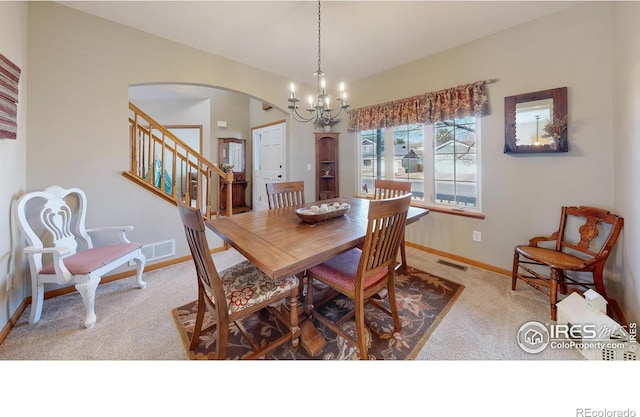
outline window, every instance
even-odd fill
[[[369,130],[360,132],[360,175],[361,193],[372,196],[374,179],[387,179],[412,182],[413,201],[423,201],[427,203],[474,210],[480,210],[478,188],[478,136],[476,132],[479,122],[474,116],[465,118],[442,121],[427,125],[415,124],[383,129]],[[386,148],[394,151],[385,153]]]
[[[382,129],[362,131],[360,135],[362,145],[360,149],[360,176],[361,192],[366,195],[374,193],[374,183],[375,179],[380,179],[385,178],[384,149],[383,130]]]

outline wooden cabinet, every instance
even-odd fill
[[[326,133],[315,133],[316,151],[316,199],[321,200],[330,199],[339,197],[338,141],[339,133]]]

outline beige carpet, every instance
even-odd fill
[[[83,329],[84,309],[78,292],[44,301],[41,321],[33,325],[28,324],[29,306],[25,309],[16,326],[0,346],[0,359],[57,360],[175,360],[188,358],[174,323],[171,310],[196,298],[197,290],[192,262],[186,262],[146,273],[147,289],[137,289],[133,277],[99,286],[96,299],[97,324],[91,329]],[[583,359],[576,350],[548,349],[536,355],[526,353],[516,344],[516,334],[522,324],[530,320],[548,321],[548,299],[526,285],[520,285],[517,291],[510,290],[510,278],[470,266],[464,271],[437,263],[439,257],[408,247],[407,251],[409,264],[419,269],[464,285],[465,289],[417,355],[416,359],[459,360],[528,359]],[[221,268],[233,265],[244,258],[236,252],[231,250],[215,255],[216,264]]]

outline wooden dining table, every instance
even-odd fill
[[[337,198],[304,204],[304,207],[338,202],[350,204],[350,208],[344,215],[318,222],[305,222],[298,217],[295,210],[303,206],[279,208],[261,211],[251,211],[228,217],[213,218],[207,221],[206,225],[228,244],[239,252],[271,278],[278,279],[294,274],[299,274],[312,267],[359,245],[364,242],[368,220],[368,210],[370,200],[362,198]],[[312,354],[322,346],[304,338],[318,338],[307,320],[306,328],[302,328],[301,343]],[[407,225],[415,222],[430,212],[426,208],[410,207],[407,216]]]

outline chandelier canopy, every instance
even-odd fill
[[[344,83],[340,82],[339,93],[335,100],[339,102],[339,109],[334,113],[335,109],[331,107],[331,95],[326,93],[325,73],[321,69],[321,4],[318,0],[318,56],[317,71],[313,74],[316,79],[316,98],[310,95],[308,99],[307,115],[300,114],[298,110],[300,99],[295,94],[295,83],[291,83],[291,92],[288,100],[291,113],[296,120],[302,122],[312,122],[317,126],[331,126],[339,122],[347,112],[350,106],[347,103],[347,98],[345,90]]]

